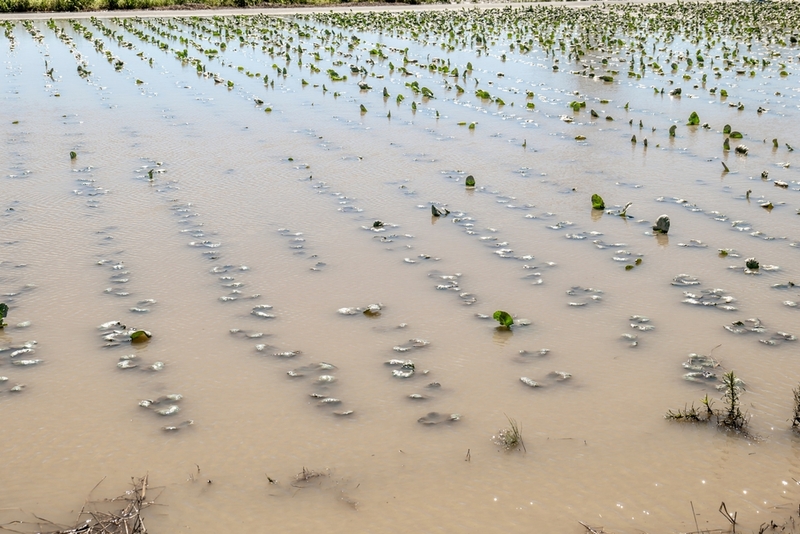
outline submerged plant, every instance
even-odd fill
[[[7,325],[4,321],[5,317],[7,317],[8,311],[9,309],[6,303],[0,303],[0,328],[2,328]]]
[[[760,265],[757,259],[753,257],[754,258],[749,258],[745,261],[745,265],[747,269],[752,270],[758,270],[760,266]]]
[[[601,196],[597,194],[593,194],[591,198],[592,204],[592,208],[598,210],[603,210],[605,207],[604,201]]]
[[[465,183],[466,187],[475,187],[476,183],[474,177],[475,176],[470,175],[466,177]]]
[[[725,408],[721,410],[714,410],[712,401],[707,394],[700,400],[704,408],[696,409],[693,403],[691,407],[685,407],[676,411],[668,410],[665,415],[666,419],[677,421],[700,422],[707,422],[715,418],[718,425],[746,434],[747,419],[741,411],[741,394],[744,389],[744,382],[731,371],[723,375],[721,384],[718,389],[722,390],[722,398],[725,404]],[[800,386],[795,392],[796,407],[793,428],[800,426]]]
[[[723,399],[726,405],[726,409],[720,412],[719,424],[735,430],[742,431],[746,425],[747,421],[741,411],[740,406],[740,399],[743,388],[743,382],[731,371],[724,374],[722,378],[722,382]]]
[[[516,420],[515,420],[506,415],[510,427],[501,429],[498,434],[494,439],[495,443],[502,446],[507,450],[519,449],[521,447],[524,452],[527,452],[522,436],[519,425]]]
[[[792,423],[792,429],[795,431],[800,431],[800,385],[793,389],[794,401],[794,413]]]
[[[693,111],[690,115],[688,120],[687,125],[694,126],[699,125],[700,123],[699,115],[695,112]]]
[[[499,323],[501,327],[510,328],[514,323],[512,316],[508,313],[502,310],[498,310],[494,312],[493,317]]]

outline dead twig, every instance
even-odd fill
[[[578,521],[583,527],[587,529],[587,531],[591,534],[603,534],[604,532],[603,528],[602,527],[598,530],[586,524],[581,521]]]
[[[693,517],[696,527],[696,532],[700,532],[699,526],[697,520],[696,513],[693,506],[693,502],[691,501],[690,500],[691,510],[692,508]]]
[[[727,510],[727,508],[724,502],[721,502],[720,509],[719,507],[719,512],[729,521],[732,526],[732,532],[735,534],[736,530],[736,522],[737,512],[734,512],[732,516]]]

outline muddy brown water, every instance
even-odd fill
[[[110,20],[102,22],[134,45],[127,49],[80,20],[125,65],[119,70],[66,20],[54,22],[86,61],[90,76],[79,77],[75,55],[44,21],[31,22],[41,42],[17,22],[2,44],[0,288],[10,309],[0,348],[35,340],[36,366],[20,367],[0,351],[0,420],[3,467],[0,471],[0,524],[39,516],[69,525],[88,496],[112,496],[124,491],[130,477],[149,473],[151,484],[164,488],[146,517],[152,532],[282,529],[300,532],[407,531],[583,531],[578,520],[617,532],[682,532],[695,530],[690,501],[701,529],[728,527],[716,510],[723,500],[745,528],[787,520],[799,503],[797,437],[791,433],[792,393],[800,375],[797,343],[759,344],[776,331],[800,333],[800,311],[783,303],[800,300],[800,290],[770,288],[799,278],[797,157],[783,145],[798,145],[796,68],[787,79],[762,73],[751,79],[728,72],[715,82],[746,108],[742,112],[675,75],[605,83],[553,69],[542,50],[501,60],[502,42],[488,56],[367,32],[350,59],[325,53],[316,74],[301,66],[231,40],[219,58],[203,62],[226,81],[218,84]],[[719,395],[714,382],[697,384],[682,379],[687,354],[712,351],[724,371],[734,370],[748,385],[742,400],[757,440],[664,420],[664,412]],[[367,65],[368,50],[380,41],[424,62],[446,56],[455,65],[475,65],[463,96],[445,90],[441,76],[417,69],[436,99],[416,98],[388,61],[401,65],[402,55]],[[104,348],[97,325],[115,320],[153,332],[148,343]],[[683,291],[722,288],[735,297],[736,312],[687,304]],[[492,440],[509,416],[519,422],[528,452],[504,451]],[[533,322],[506,332],[475,316],[499,309]],[[721,151],[723,124],[746,133],[747,157]],[[179,393],[181,413],[161,417],[138,402]],[[722,325],[753,317],[761,318],[769,334],[731,335]],[[630,219],[591,210],[591,194],[602,194],[610,211],[631,202]],[[413,359],[417,372],[408,379],[394,378],[386,360]],[[347,64],[355,62],[380,76],[363,78],[374,89],[360,92]],[[780,269],[749,276],[740,269],[751,255]],[[337,309],[382,304],[380,317],[344,316]],[[428,426],[416,421],[429,412],[460,415],[459,421]],[[321,361],[336,368],[292,379],[286,372]],[[190,37],[189,19],[161,20],[162,30]],[[653,236],[650,227],[662,212],[672,218],[669,236]],[[474,94],[474,77],[506,106],[481,102]],[[685,88],[681,98],[652,93],[669,79]],[[566,294],[574,286],[602,290],[600,301]],[[675,288],[670,281],[682,272],[699,278],[701,285]],[[647,315],[653,331],[634,331],[630,315]],[[567,106],[576,90],[589,104],[576,115]],[[419,338],[431,344],[402,353],[392,348]],[[693,110],[711,130],[683,126]],[[308,483],[294,480],[304,468],[323,474]],[[137,369],[118,369],[121,356],[136,355]],[[320,405],[312,392],[342,400],[337,406]],[[448,217],[431,218],[430,203],[450,209]],[[195,424],[171,433],[161,427],[189,420]],[[257,305],[271,305],[268,319],[250,313]],[[345,82],[331,82],[327,68],[349,75]],[[554,370],[572,374],[565,382],[547,379]],[[451,282],[438,275],[455,275],[458,289],[436,289]],[[546,385],[531,389],[519,381],[523,375]],[[621,334],[638,334],[638,347],[629,347]],[[467,174],[475,175],[477,189],[464,189]],[[159,373],[142,370],[157,361],[166,365]],[[317,384],[320,373],[336,377],[332,384]],[[265,335],[250,339],[231,329]],[[301,350],[293,359],[272,355]],[[273,62],[289,71],[276,77]],[[133,25],[156,37],[140,20]]]

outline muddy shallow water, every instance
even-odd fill
[[[800,288],[771,286],[800,281],[799,162],[789,147],[800,146],[797,46],[753,37],[751,51],[728,35],[700,45],[651,33],[635,49],[636,33],[619,32],[620,44],[570,57],[569,32],[554,22],[554,46],[535,40],[524,53],[500,25],[469,33],[378,27],[374,20],[294,18],[126,19],[9,23],[2,46],[0,292],[9,309],[0,349],[35,341],[31,355],[0,355],[0,420],[4,447],[0,484],[0,525],[38,515],[69,525],[96,483],[95,497],[118,495],[132,475],[164,488],[147,517],[152,532],[287,529],[298,531],[585,531],[578,521],[616,532],[684,532],[702,528],[727,528],[720,501],[751,531],[771,519],[783,525],[800,503],[798,439],[791,431],[792,393],[800,376],[797,341],[765,342],[778,332],[800,335]],[[718,375],[732,370],[747,383],[743,401],[754,440],[702,425],[665,421],[664,414],[710,395],[722,407],[717,381],[687,382],[682,362],[713,350]],[[106,346],[98,326],[112,320],[153,333],[147,343]],[[505,451],[493,441],[510,416],[520,424],[527,452]],[[723,288],[735,310],[689,305],[685,294]],[[162,416],[138,403],[180,393],[179,413]],[[735,335],[722,326],[759,317],[767,332]],[[489,318],[496,309],[532,322],[503,331]],[[380,316],[344,315],[338,309],[381,304]],[[414,361],[412,377],[393,377],[391,359]],[[672,219],[669,235],[653,235],[651,226],[662,212]],[[723,152],[724,124],[745,134]],[[417,421],[432,411],[457,420],[427,426]],[[757,257],[763,266],[756,275],[743,272],[746,257]],[[759,64],[738,75],[742,56],[756,57]],[[322,474],[310,483],[295,481],[304,468]],[[672,285],[681,273],[697,278],[699,285]],[[594,192],[605,198],[606,211],[591,209]],[[706,65],[685,63],[702,47]],[[708,127],[685,125],[693,110]],[[42,360],[34,366],[13,365],[22,358]],[[432,218],[431,204],[452,212]],[[466,175],[474,175],[477,188],[464,188]],[[615,213],[630,201],[627,219]],[[613,83],[597,79],[615,69]]]

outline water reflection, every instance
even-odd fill
[[[509,328],[503,326],[495,327],[493,334],[493,341],[497,344],[501,345],[505,345],[513,336],[513,331]]]

